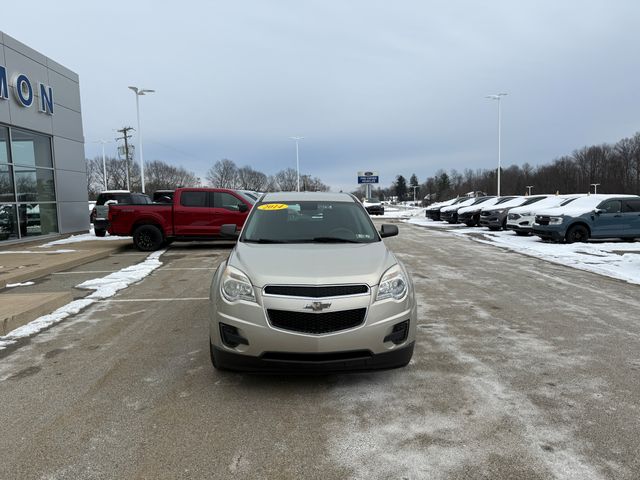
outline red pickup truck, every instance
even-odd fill
[[[224,224],[236,224],[238,228],[242,227],[252,206],[251,202],[235,191],[227,189],[199,188],[181,188],[175,190],[172,203],[158,203],[143,205],[110,205],[108,217],[108,231],[110,235],[123,236],[132,236],[134,244],[140,251],[153,251],[174,240],[208,240],[220,238],[220,227]]]

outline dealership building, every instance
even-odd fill
[[[13,241],[34,239],[38,236],[86,231],[89,227],[87,182],[78,75],[65,67],[0,31],[0,245]]]

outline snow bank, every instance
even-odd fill
[[[76,287],[95,291],[84,298],[75,300],[47,315],[41,317],[25,325],[14,330],[7,335],[0,338],[0,351],[18,340],[35,334],[58,323],[68,317],[77,313],[96,302],[114,295],[120,290],[126,288],[132,284],[140,281],[163,264],[159,259],[165,250],[152,253],[141,263],[130,266],[101,278],[85,281]]]
[[[413,217],[424,216],[425,212],[424,208],[399,205],[389,206],[391,205],[385,205],[385,211],[384,215],[380,216],[375,215],[373,218],[381,217],[384,218],[409,218]]]
[[[99,237],[95,236],[94,228],[91,226],[89,233],[74,235],[66,238],[53,241],[47,243],[39,246],[38,248],[47,248],[52,246],[68,244],[86,241],[109,241],[126,239],[131,237],[111,236],[107,233],[105,237]]]
[[[592,241],[588,243],[563,244],[543,242],[538,236],[517,236],[513,231],[490,231],[484,228],[470,228],[460,224],[450,224],[422,218],[420,219],[409,219],[408,223],[430,228],[445,229],[458,236],[463,236],[482,243],[498,246],[523,254],[531,256],[555,263],[607,276],[640,285],[640,242],[604,242]]]

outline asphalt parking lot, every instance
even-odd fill
[[[407,368],[392,371],[312,377],[263,377],[213,371],[208,352],[207,298],[211,274],[232,246],[223,244],[174,244],[161,258],[163,264],[147,278],[54,327],[0,353],[0,478],[40,479],[165,478],[250,478],[609,479],[637,479],[640,468],[640,326],[639,286],[510,252],[449,233],[400,223],[400,236],[385,240],[412,273],[420,306],[415,357]],[[132,249],[45,279],[26,289],[43,291],[63,283],[69,286],[143,260],[147,256]]]

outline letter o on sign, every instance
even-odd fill
[[[17,99],[21,105],[25,107],[29,107],[33,104],[34,96],[32,85],[26,75],[20,74],[15,77],[15,92]]]

